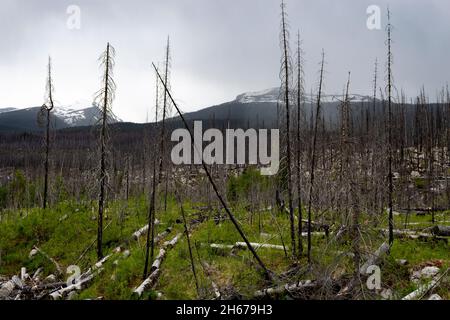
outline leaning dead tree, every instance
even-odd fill
[[[285,108],[284,111],[285,120],[283,124],[285,126],[286,152],[286,158],[285,162],[286,172],[282,172],[282,181],[285,177],[287,181],[287,195],[290,225],[291,247],[293,257],[296,257],[296,245],[295,228],[294,213],[292,197],[292,173],[291,146],[290,117],[290,99],[291,91],[290,93],[292,68],[289,45],[289,34],[287,20],[286,6],[283,0],[281,1],[281,34],[280,34],[282,53],[282,64],[280,76],[282,83],[281,88],[282,98],[282,102]]]
[[[213,179],[209,169],[205,162],[201,156],[202,167],[205,172],[212,187],[220,203],[230,219],[230,220],[247,246],[268,280],[273,280],[273,274],[265,265],[245,235],[241,227],[233,214],[226,203],[224,199],[221,195],[217,186]],[[194,152],[200,152],[196,147],[194,143],[194,136],[191,129],[186,120],[184,116],[180,110],[177,105],[158,70],[153,62],[152,65],[156,72],[161,83],[169,98],[181,119],[186,129],[188,130],[191,142],[194,147]]]
[[[156,209],[156,195],[159,179],[157,179],[157,171],[156,154],[154,154],[152,162],[153,169],[152,178],[152,183],[150,197],[150,204],[148,210],[148,225],[146,241],[146,249],[144,270],[143,275],[143,279],[146,279],[148,275],[148,269],[149,261],[153,261],[154,257],[154,241],[155,227],[154,223],[156,215],[155,213]],[[155,125],[158,132],[159,125],[158,123],[159,117],[159,93],[160,95],[158,74],[155,72],[156,80],[156,84],[155,91],[156,89],[155,102]]]
[[[102,54],[99,59],[101,66],[104,70],[102,77],[103,86],[96,94],[95,100],[100,109],[100,116],[99,121],[101,126],[100,129],[99,145],[100,151],[100,164],[98,181],[99,185],[98,210],[97,251],[98,260],[99,259],[103,258],[102,244],[103,232],[103,215],[105,208],[106,198],[107,176],[108,140],[108,120],[112,115],[112,105],[115,95],[116,85],[113,79],[113,69],[115,64],[114,60],[115,56],[115,50],[108,42],[106,50]]]
[[[46,89],[46,101],[42,106],[38,115],[38,125],[45,125],[45,150],[44,173],[44,182],[43,205],[42,203],[43,209],[46,209],[48,202],[48,188],[49,166],[50,140],[51,111],[54,109],[53,90],[52,68],[51,57],[49,57],[48,60],[47,74]]]

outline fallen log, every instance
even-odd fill
[[[211,244],[210,243],[210,247],[214,249],[233,249],[234,247],[234,245],[217,244],[213,244],[215,243]]]
[[[132,238],[134,240],[138,240],[142,235],[146,234],[147,231],[149,227],[149,225],[147,224],[135,232],[133,233]],[[154,224],[156,225],[160,223],[157,219],[155,219]],[[150,221],[151,223],[151,220]]]
[[[49,294],[50,297],[54,300],[59,300],[63,298],[71,292],[74,291],[79,291],[85,288],[89,282],[93,279],[95,275],[101,272],[101,270],[99,270],[95,273],[89,273],[83,278],[74,284],[68,286],[55,291]]]
[[[166,253],[166,250],[162,248],[161,248],[159,253],[157,257],[155,259],[151,267],[150,271],[151,273],[155,270],[160,268],[162,262],[165,257]]]
[[[405,238],[415,240],[420,240],[424,241],[431,240],[439,240],[448,241],[448,239],[444,237],[435,235],[431,233],[417,231],[409,230],[393,230],[393,233],[395,237],[401,238]],[[390,232],[386,229],[382,229],[383,234],[386,235]]]
[[[388,252],[390,248],[388,244],[385,241],[375,252],[374,254],[371,254],[364,264],[360,267],[360,273],[361,275],[365,275],[367,274],[367,270],[370,266],[374,265],[378,265],[381,261],[382,257]]]
[[[141,297],[144,292],[148,289],[153,287],[156,282],[156,279],[158,279],[160,273],[160,269],[156,269],[151,273],[149,277],[148,277],[141,283],[139,287],[136,288],[133,292],[133,296],[137,298]]]
[[[161,265],[166,255],[168,250],[174,247],[182,236],[182,233],[178,233],[172,240],[165,242],[162,246],[158,255],[152,265],[150,270],[151,274],[133,291],[132,295],[136,298],[140,298],[145,291],[154,287],[159,276],[161,271]]]
[[[271,249],[280,250],[284,250],[284,247],[280,245],[267,244],[257,243],[250,243],[251,246],[254,247],[255,250],[261,248]],[[236,242],[234,246],[233,246],[234,248],[243,249],[247,249],[247,244],[244,242]]]
[[[264,290],[259,290],[254,293],[254,297],[257,299],[261,299],[267,297],[275,297],[280,295],[287,294],[298,293],[306,289],[310,289],[318,287],[319,283],[316,281],[308,280],[304,280],[306,281],[301,281],[297,283],[280,285],[275,287],[263,289]]]
[[[429,282],[426,284],[420,285],[417,289],[406,296],[401,299],[403,300],[413,300],[420,299],[425,296],[428,292],[438,285],[439,283],[444,277],[448,272],[450,269],[448,268],[442,275],[435,277]]]
[[[450,226],[447,226],[437,225],[431,228],[431,230],[432,234],[436,236],[441,236],[446,237],[450,236]]]
[[[6,282],[2,284],[2,285],[0,288],[0,300],[8,299],[9,297],[12,293],[15,288],[15,284],[14,281],[10,280]]]

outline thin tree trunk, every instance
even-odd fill
[[[317,133],[319,124],[320,117],[321,99],[323,81],[324,63],[325,54],[322,50],[322,57],[320,75],[318,96],[316,114],[314,127],[313,140],[311,151],[311,162],[310,185],[309,191],[308,210],[308,225],[307,238],[308,246],[307,251],[308,263],[311,264],[311,246],[312,248],[311,237],[312,205],[312,201],[314,189],[315,170],[316,160]]]
[[[284,61],[284,91],[284,95],[286,114],[286,118],[287,158],[287,175],[288,203],[290,223],[291,247],[293,257],[297,256],[296,255],[295,226],[294,217],[293,205],[292,200],[292,174],[291,170],[292,168],[291,155],[290,132],[290,112],[289,89],[289,62],[288,43],[286,25],[286,18],[285,5],[283,0],[282,2],[282,34]]]

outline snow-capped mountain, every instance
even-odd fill
[[[95,125],[98,121],[100,117],[100,111],[97,106],[83,102],[78,102],[74,104],[66,106],[56,106],[52,111],[53,116],[51,122],[53,129],[61,129],[71,127],[88,126]],[[0,130],[7,131],[35,131],[41,129],[38,124],[37,119],[41,107],[32,107],[30,108],[19,109],[11,108],[0,108]],[[110,123],[121,122],[121,120],[115,117],[111,117],[108,121]]]
[[[199,120],[203,121],[205,126],[221,123],[239,128],[254,127],[277,127],[279,119],[277,104],[283,98],[279,87],[253,92],[248,92],[240,94],[232,101],[209,107],[197,111],[184,114],[184,118],[190,121]],[[329,126],[337,125],[339,121],[341,103],[344,99],[343,95],[331,94],[327,94],[321,96],[321,114]],[[359,111],[353,114],[355,121],[359,121],[361,116],[369,106],[373,107],[373,98],[369,96],[354,94],[350,94],[349,98],[354,109]],[[315,93],[307,93],[304,97],[305,102],[302,109],[306,121],[309,122],[316,108],[315,104],[317,100]],[[290,107],[295,108],[296,97],[292,94],[291,99],[292,103]],[[376,101],[377,106],[381,105],[379,100]],[[179,118],[175,117],[175,121]]]
[[[278,88],[271,88],[261,91],[253,92],[249,92],[241,94],[236,97],[236,102],[243,103],[275,103],[278,101],[279,97],[279,93],[280,89]]]
[[[237,96],[235,101],[239,103],[245,104],[250,103],[276,103],[282,98],[280,94],[280,87],[275,87],[277,88],[272,88],[261,91],[244,93]],[[326,94],[321,97],[321,101],[324,103],[338,102],[343,100],[343,96],[334,94]],[[350,94],[349,98],[351,102],[355,103],[360,102],[365,102],[372,101],[373,97],[356,94]],[[317,97],[315,95],[311,96],[308,92],[304,97],[306,103],[310,103],[316,101]]]

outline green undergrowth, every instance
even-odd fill
[[[143,299],[213,299],[212,281],[218,286],[226,298],[253,298],[255,292],[270,285],[267,281],[262,270],[249,250],[214,249],[210,244],[231,245],[243,241],[233,224],[222,211],[220,220],[216,209],[211,213],[201,209],[205,204],[194,204],[187,201],[183,204],[191,229],[190,236],[192,252],[197,279],[194,278],[186,235],[182,237],[176,246],[168,251],[159,280],[155,288],[145,293]],[[59,262],[64,272],[69,265],[78,265],[84,272],[97,262],[95,239],[97,230],[97,202],[80,202],[64,201],[46,210],[38,208],[2,212],[0,223],[0,275],[19,274],[21,267],[26,267],[30,274],[40,267],[44,267],[44,275],[55,274],[55,266],[41,254],[28,257],[34,245]],[[234,203],[232,210],[249,242],[284,245],[286,250],[259,248],[257,253],[268,269],[278,275],[290,269],[297,263],[302,271],[290,279],[280,279],[274,284],[282,284],[289,280],[315,279],[323,275],[335,279],[353,274],[354,260],[345,253],[352,252],[351,241],[345,239],[340,242],[334,241],[332,234],[328,239],[323,235],[313,235],[311,256],[314,271],[307,271],[306,237],[302,237],[304,255],[299,259],[292,259],[288,215],[269,211],[249,213],[245,206]],[[125,243],[121,252],[115,254],[104,265],[101,273],[95,277],[90,286],[78,293],[77,299],[132,299],[132,291],[142,282],[145,257],[145,235],[136,241],[126,242],[134,232],[147,223],[147,202],[145,197],[137,197],[126,201],[118,200],[109,202],[105,213],[103,246],[105,255],[112,253],[114,248]],[[381,266],[382,285],[394,290],[397,298],[407,294],[418,287],[408,279],[412,271],[428,264],[438,263],[443,270],[449,267],[449,244],[443,241],[427,241],[396,239],[390,253]],[[170,240],[177,234],[184,231],[178,203],[169,196],[166,213],[161,207],[157,212],[157,218],[160,222],[155,233],[159,233],[170,227],[174,229],[155,246],[155,257],[164,241]],[[387,227],[386,217],[379,219],[377,228],[368,228],[368,216],[362,215],[361,220],[363,231],[360,246],[362,257],[374,252],[384,240],[377,229]],[[412,213],[408,221],[421,224],[408,227],[417,230],[432,226],[430,215],[417,215]],[[448,282],[444,282],[435,292],[448,299]],[[403,229],[404,215],[395,216],[395,228]],[[446,212],[435,214],[438,221],[450,220]],[[399,266],[397,259],[408,259],[407,266]],[[200,217],[207,218],[199,223],[193,222]],[[129,250],[129,256],[124,255],[125,250]],[[246,184],[235,187],[245,188]]]

